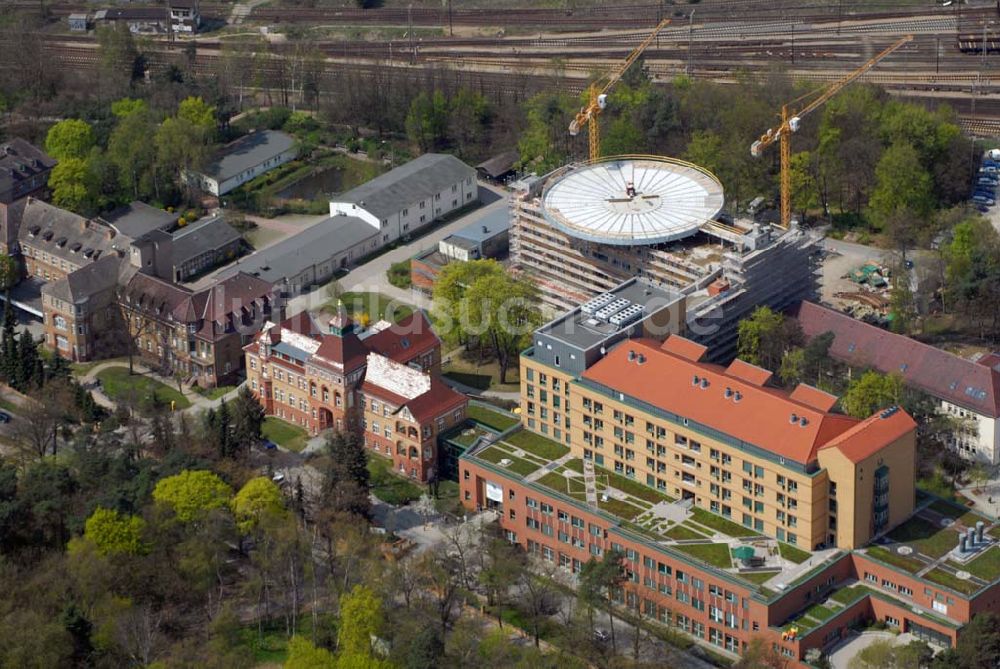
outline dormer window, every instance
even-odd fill
[[[78,241],[70,246],[70,251],[75,254],[79,252],[82,247],[82,246]]]
[[[56,242],[57,247],[61,248],[65,246],[67,242],[68,241],[66,237],[60,237]]]
[[[54,234],[52,230],[47,230],[42,236],[45,241],[49,241],[53,238]]]
[[[32,226],[29,230],[29,237],[34,238],[40,231],[40,227],[38,226]]]

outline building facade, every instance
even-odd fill
[[[392,460],[394,468],[402,474],[424,481],[437,477],[438,455],[437,436],[465,419],[466,398],[443,384],[437,373],[440,363],[440,343],[423,312],[418,312],[394,324],[384,323],[370,330],[358,329],[342,308],[323,327],[306,311],[279,323],[269,323],[245,349],[248,383],[267,413],[307,429],[313,435],[329,429],[355,431],[370,450]]]
[[[451,155],[429,153],[421,156],[331,200],[330,205],[330,216],[344,215],[360,218],[379,230],[378,242],[380,246],[404,239],[450,213],[480,201],[475,170]]]
[[[187,174],[186,178],[208,193],[218,196],[223,195],[251,180],[296,158],[298,151],[294,138],[283,132],[272,130],[264,130],[253,132],[232,142],[221,149],[205,169],[199,172]]]
[[[886,374],[897,374],[904,383],[933,397],[938,403],[939,411],[953,420],[954,428],[946,445],[964,459],[994,464],[1000,464],[1000,355],[992,354],[971,361],[935,347],[858,320],[848,315],[811,302],[803,301],[791,311],[808,339],[830,333],[833,337],[829,350],[830,357],[854,367],[875,369]]]

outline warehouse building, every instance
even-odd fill
[[[187,178],[203,190],[217,196],[223,195],[245,183],[283,164],[295,159],[298,150],[293,137],[280,131],[264,130],[253,132],[229,144],[219,151],[204,170],[188,174]]]
[[[333,199],[330,203],[330,216],[343,215],[357,217],[367,222],[379,230],[379,244],[384,245],[406,238],[450,213],[479,201],[478,185],[475,170],[452,155],[429,153],[421,156]]]

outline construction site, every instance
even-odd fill
[[[820,236],[805,231],[791,218],[790,169],[791,138],[803,118],[913,38],[904,37],[829,86],[807,94],[780,108],[780,125],[767,131],[748,148],[757,157],[773,144],[780,145],[781,212],[778,224],[759,224],[748,218],[724,216],[725,194],[720,180],[703,167],[675,159],[656,156],[600,156],[599,117],[615,84],[666,24],[662,22],[619,66],[588,87],[589,103],[580,110],[568,129],[572,136],[587,128],[590,159],[560,167],[551,173],[519,183],[512,196],[511,257],[516,268],[536,281],[546,305],[560,312],[609,291],[633,276],[684,295],[687,336],[709,347],[709,358],[722,362],[736,353],[736,323],[762,304],[779,311],[798,301],[816,299],[819,286],[817,255]]]

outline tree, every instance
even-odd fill
[[[893,374],[886,375],[870,369],[859,377],[852,380],[841,399],[841,405],[845,413],[856,418],[866,418],[880,410],[900,403],[903,389],[902,380],[899,375]]]
[[[263,408],[247,385],[243,385],[238,392],[231,409],[233,431],[232,436],[235,448],[241,453],[248,453],[252,445],[256,444],[262,439],[262,429],[266,416]]]
[[[159,183],[156,170],[156,145],[149,140],[156,134],[156,125],[144,101],[126,99],[114,103],[113,111],[118,104],[118,109],[114,112],[119,119],[108,140],[106,156],[117,172],[118,184],[126,196],[136,199],[152,197],[159,199]]]
[[[432,93],[422,92],[413,99],[405,123],[407,134],[411,141],[423,152],[434,150],[442,147],[445,141],[448,118],[448,109],[447,102],[442,92],[436,90]]]
[[[504,272],[477,278],[468,288],[465,295],[465,311],[481,336],[485,336],[490,343],[498,363],[500,383],[506,383],[506,374],[514,358],[526,347],[532,333],[543,321],[538,305],[540,301],[537,285],[526,279],[513,277]]]
[[[996,660],[1000,655],[1000,617],[993,613],[979,613],[973,617],[970,623],[965,627],[956,647],[957,661],[957,666],[963,669],[991,669],[996,666]]]
[[[239,529],[244,534],[249,534],[255,530],[264,515],[281,515],[285,512],[283,495],[276,484],[266,477],[256,477],[251,479],[237,492],[230,504]]]
[[[788,665],[788,660],[780,655],[770,644],[760,637],[752,637],[747,648],[743,651],[739,660],[732,665],[732,669],[786,669]]]
[[[621,586],[625,579],[623,563],[624,555],[618,551],[612,550],[605,553],[600,561],[592,557],[581,569],[579,580],[579,590],[580,596],[588,606],[588,610],[594,607],[602,606],[609,617],[612,648],[613,652],[617,652],[616,639],[614,624],[614,611],[612,601],[614,594]],[[591,617],[591,627],[593,630],[593,622]]]
[[[870,199],[870,213],[873,221],[879,229],[885,228],[893,215],[902,211],[912,212],[911,226],[914,222],[926,221],[935,203],[933,192],[933,181],[929,173],[922,165],[917,151],[910,144],[895,144],[887,149],[882,155],[875,170],[876,184]]]
[[[226,508],[232,495],[232,489],[214,473],[202,470],[186,470],[176,475],[165,478],[159,481],[153,491],[152,497],[157,503],[166,505],[173,510],[177,519],[184,523],[192,523],[203,519],[208,512],[214,509]]]
[[[357,585],[342,599],[340,609],[340,624],[338,628],[338,649],[342,659],[346,657],[368,660],[374,657],[372,642],[380,633],[384,624],[384,618],[381,601],[371,589],[363,585]]]
[[[124,515],[115,510],[98,507],[85,522],[84,537],[95,545],[99,554],[104,555],[124,554],[133,555],[139,554],[145,550],[142,539],[145,523],[142,518]]]
[[[89,165],[84,158],[63,158],[51,171],[48,184],[53,193],[52,197],[53,203],[60,207],[77,212],[87,211],[91,200],[87,185]]]
[[[83,159],[87,157],[96,143],[94,132],[91,126],[83,120],[77,119],[66,119],[57,123],[51,127],[46,136],[45,147],[47,153],[52,157],[61,162],[67,159]]]
[[[199,130],[202,135],[201,141],[208,144],[213,140],[216,127],[216,108],[206,103],[199,97],[188,97],[181,101],[178,106],[177,118],[191,124],[195,128]]]
[[[329,650],[315,646],[312,642],[296,634],[288,641],[288,657],[284,664],[284,669],[335,669],[337,665],[336,658]]]
[[[322,502],[325,509],[331,513],[345,513],[365,517],[370,513],[369,486],[369,475],[364,447],[353,432],[338,432],[331,435],[326,444],[329,463],[325,472],[321,493]]]
[[[768,306],[761,306],[756,308],[749,318],[743,319],[738,326],[738,356],[741,360],[773,371],[777,369],[786,351],[799,344],[803,337],[800,329],[794,320],[785,318],[782,314],[772,311]]]
[[[503,629],[503,614],[510,589],[520,579],[525,566],[524,555],[517,546],[507,540],[496,527],[484,527],[484,537],[486,544],[483,550],[484,564],[479,573],[479,581],[486,588],[488,604],[494,607],[498,625]]]

